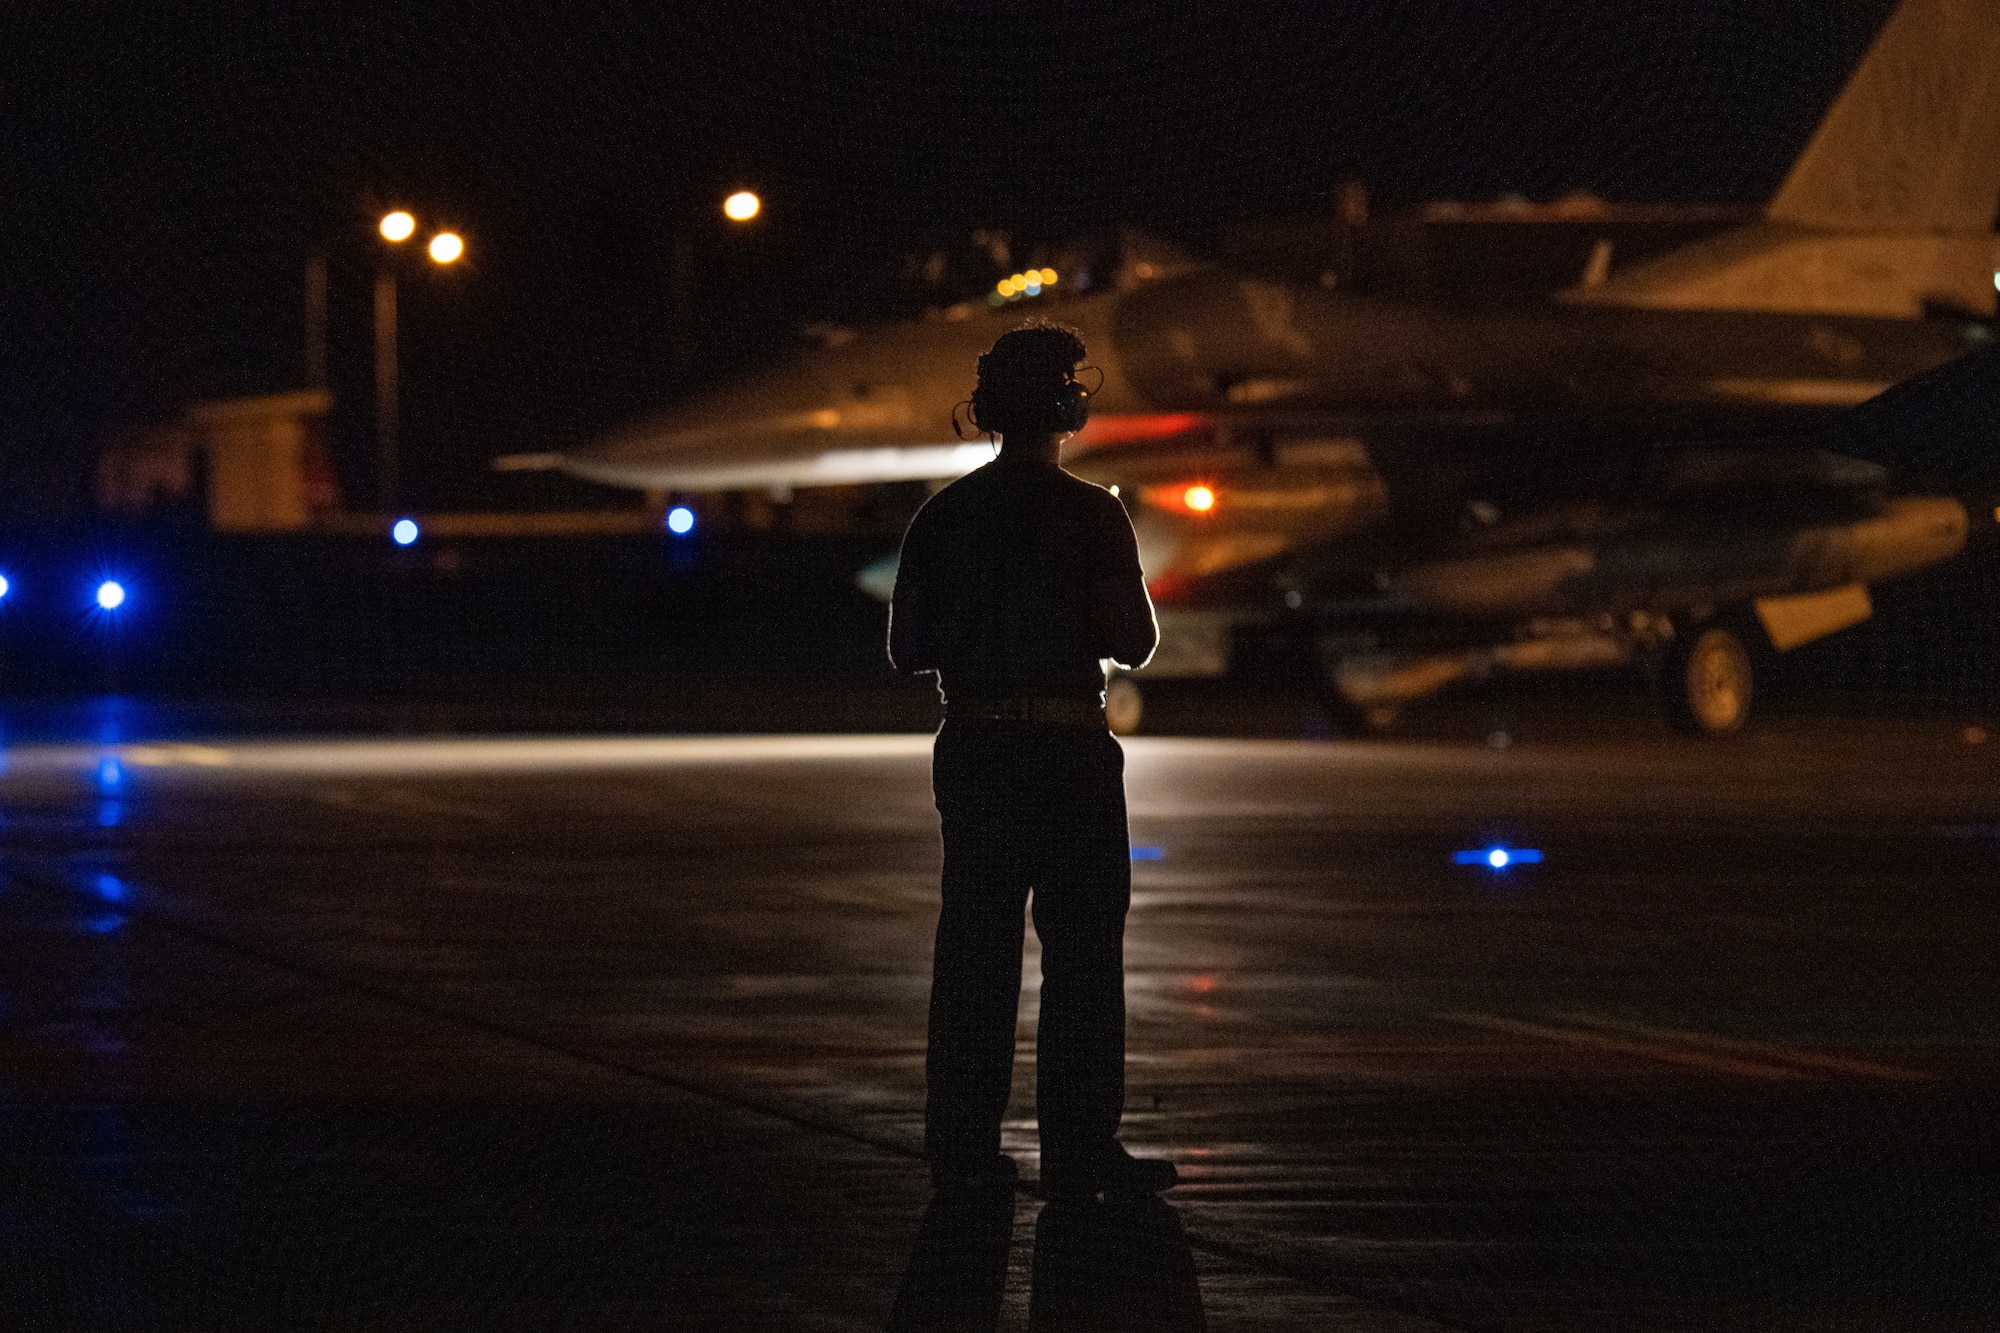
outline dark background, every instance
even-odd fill
[[[201,398],[281,389],[301,382],[301,264],[315,245],[331,250],[337,452],[347,495],[367,497],[368,287],[378,212],[398,205],[467,236],[468,259],[449,272],[416,263],[403,285],[404,444],[411,499],[419,509],[587,499],[583,484],[490,474],[494,454],[564,448],[786,343],[806,321],[890,318],[913,309],[907,259],[991,225],[1028,241],[1129,224],[1198,244],[1225,221],[1321,209],[1344,177],[1367,181],[1380,208],[1430,198],[1548,197],[1585,188],[1615,200],[1757,201],[1771,192],[1890,7],[1885,0],[1608,6],[1597,3],[1006,4],[514,5],[447,1],[417,6],[10,5],[0,33],[0,521],[14,529],[85,516],[89,459],[108,435]],[[668,257],[677,232],[694,248],[697,359],[672,373]],[[715,204],[738,184],[761,191],[766,213],[750,230],[725,227]]]

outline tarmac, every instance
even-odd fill
[[[1497,731],[1472,714],[1398,739],[1138,737],[1127,741],[1136,891],[1128,929],[1129,1145],[1176,1160],[1184,1183],[1156,1203],[1043,1205],[1035,1191],[1032,955],[1007,1146],[1024,1168],[1019,1191],[935,1206],[919,1156],[924,1009],[939,852],[923,734],[240,736],[177,714],[105,728],[47,726],[5,748],[0,820],[0,1329],[462,1329],[1963,1330],[2000,1328],[2000,973],[2000,747],[1963,718],[1788,716],[1726,744],[1681,742],[1632,717],[1532,713]],[[1495,870],[1492,848],[1542,853]]]

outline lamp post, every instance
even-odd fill
[[[400,492],[399,415],[398,296],[396,274],[391,263],[384,262],[377,270],[373,291],[376,406],[376,472],[378,505],[385,513],[395,510]],[[409,212],[398,210],[382,216],[377,229],[385,241],[399,247],[417,232],[417,221]],[[456,262],[464,253],[464,240],[449,230],[434,233],[425,249],[431,261],[441,266]]]
[[[670,318],[668,358],[670,372],[675,380],[684,383],[689,375],[694,358],[692,344],[695,254],[695,226],[685,223],[675,228],[670,238],[668,276]],[[760,216],[763,204],[759,195],[749,189],[737,189],[720,201],[719,210],[732,227],[742,228]]]
[[[386,512],[395,509],[400,486],[398,446],[399,410],[399,362],[397,344],[397,287],[394,272],[385,265],[376,272],[373,292],[376,420],[375,425],[377,499],[379,508]]]

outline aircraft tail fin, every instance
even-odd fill
[[[1758,222],[1724,232],[1564,294],[1564,299],[1582,303],[1658,308],[1744,310],[1913,318],[1936,306],[1990,314],[1995,307],[1992,229],[2000,195],[2000,0],[1901,0]]]
[[[1889,18],[1765,211],[1770,221],[1833,230],[1988,234],[2000,201],[2000,0],[1904,0]]]

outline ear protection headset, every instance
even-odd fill
[[[1073,433],[1082,429],[1088,419],[1089,411],[1088,402],[1089,394],[1076,377],[1076,372],[1068,372],[1061,386],[1057,389],[1050,407],[1050,421],[1052,429],[1058,433]]]
[[[1077,370],[1069,370],[1050,398],[1038,402],[1024,395],[1017,396],[995,386],[986,386],[960,404],[977,433],[1004,435],[1008,429],[1023,430],[1046,429],[1059,434],[1073,433],[1082,429],[1089,417],[1089,398],[1094,389],[1086,389],[1077,377]],[[958,407],[953,412],[954,433],[962,440],[967,438],[960,423]],[[1012,397],[1016,400],[1004,408],[991,399]]]

